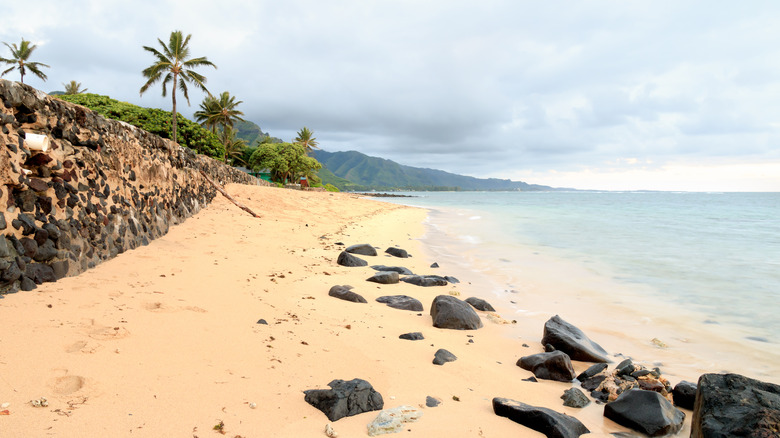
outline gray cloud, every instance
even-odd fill
[[[206,56],[220,68],[204,70],[211,92],[229,91],[244,102],[241,108],[250,119],[275,136],[290,140],[303,125],[313,129],[324,150],[356,150],[407,164],[481,176],[502,177],[522,168],[538,172],[601,168],[632,157],[658,164],[684,157],[694,160],[725,156],[778,159],[778,125],[773,114],[780,96],[778,32],[774,20],[780,6],[769,1],[713,6],[707,2],[619,3],[593,0],[564,5],[524,1],[437,1],[415,2],[381,0],[369,2],[262,1],[186,2],[144,0],[128,4],[116,1],[38,1],[33,5],[6,5],[0,28],[0,41],[17,42],[22,36],[40,44],[35,58],[52,66],[46,84],[31,78],[28,83],[49,92],[63,87],[59,84],[75,79],[94,92],[140,105],[170,109],[170,99],[161,97],[159,87],[140,97],[141,70],[153,60],[140,46],[155,45],[175,28],[192,34],[192,55]],[[179,106],[184,115],[192,115],[204,95],[193,90],[190,107]]]

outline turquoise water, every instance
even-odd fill
[[[446,245],[452,253],[469,253],[473,259],[512,271],[513,250],[521,247],[585,265],[592,271],[626,285],[640,286],[659,300],[675,307],[695,311],[703,324],[740,326],[740,337],[763,343],[780,344],[780,193],[683,193],[661,192],[428,192],[410,194],[414,198],[387,198],[391,202],[430,208],[430,225],[455,237]]]

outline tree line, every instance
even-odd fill
[[[272,180],[280,183],[297,181],[299,177],[306,177],[315,184],[319,182],[315,172],[323,167],[318,161],[309,155],[313,149],[318,149],[318,143],[311,130],[304,126],[291,142],[273,143],[267,136],[255,147],[249,148],[245,141],[237,137],[235,122],[244,120],[238,107],[241,103],[226,90],[215,97],[206,87],[207,77],[195,70],[204,67],[218,67],[205,57],[190,57],[190,45],[191,33],[185,36],[180,30],[172,31],[167,44],[158,38],[160,49],[150,46],[142,47],[156,59],[154,63],[141,72],[147,80],[139,90],[141,96],[155,84],[162,83],[162,96],[166,97],[170,86],[172,103],[171,120],[173,141],[177,143],[178,121],[176,91],[180,91],[190,106],[188,85],[207,93],[194,115],[197,122],[217,135],[224,148],[223,155],[219,158],[230,165],[243,164],[256,171],[267,170]],[[46,64],[29,60],[37,46],[22,38],[20,45],[3,43],[11,52],[11,58],[0,57],[0,62],[11,67],[0,73],[0,77],[17,69],[20,74],[20,82],[24,84],[24,76],[29,72],[44,81],[48,79],[42,68],[51,68]],[[64,85],[66,95],[84,94],[88,89],[82,89],[82,84],[74,80]]]

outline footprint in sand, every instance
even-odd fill
[[[154,312],[171,312],[175,310],[166,304],[159,302],[146,302],[143,306],[146,310]]]
[[[66,347],[65,351],[69,353],[75,353],[79,352],[87,354],[93,354],[102,349],[102,345],[96,342],[80,340]]]
[[[130,334],[128,330],[123,327],[116,326],[112,327],[94,325],[89,328],[87,333],[89,337],[98,340],[112,340],[121,339],[126,337]]]
[[[86,380],[84,377],[75,375],[67,375],[61,377],[55,378],[51,384],[53,391],[59,395],[69,395],[81,390],[86,385]]]

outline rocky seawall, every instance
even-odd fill
[[[0,79],[0,257],[0,294],[33,289],[39,284],[78,274],[124,252],[142,246],[167,233],[170,226],[180,223],[210,203],[218,193],[203,177],[201,171],[217,183],[268,184],[263,181],[208,157],[197,154],[172,142],[123,122],[107,119],[84,107],[59,100],[29,86]],[[47,150],[41,150],[36,138],[46,144]]]

